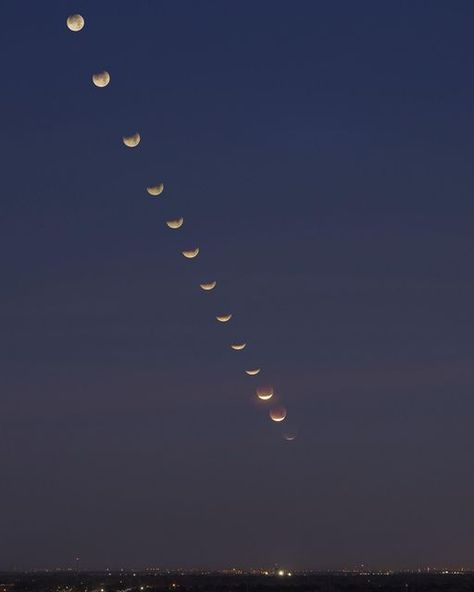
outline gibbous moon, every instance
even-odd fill
[[[166,224],[169,228],[174,229],[179,229],[183,224],[184,220],[181,216],[181,218],[174,219],[172,220],[166,221]]]
[[[245,373],[250,376],[254,376],[260,373],[261,369],[260,368],[256,368],[254,369],[249,369],[245,370]]]
[[[66,22],[68,29],[74,32],[78,32],[78,31],[82,30],[85,24],[84,18],[79,14],[75,14],[68,17]]]
[[[227,322],[232,318],[232,314],[227,314],[223,315],[220,315],[216,316],[216,320],[223,323]]]
[[[235,344],[231,344],[231,348],[236,351],[238,351],[242,350],[246,347],[246,343],[233,343]]]
[[[257,395],[260,400],[265,401],[266,401],[272,398],[274,394],[274,390],[272,386],[268,385],[264,385],[257,388]]]
[[[164,188],[164,185],[165,184],[161,183],[154,186],[150,186],[146,188],[147,191],[149,195],[154,196],[158,196],[163,192]]]
[[[196,249],[182,251],[182,255],[186,258],[191,259],[195,258],[199,253],[199,248],[194,248]]]
[[[130,148],[132,148],[137,147],[141,140],[140,134],[138,132],[129,136],[123,136],[123,141],[124,145]]]
[[[211,282],[203,283],[200,284],[200,288],[205,291],[209,291],[214,289],[216,286],[217,282],[215,281]]]
[[[97,87],[101,88],[105,87],[109,84],[110,80],[110,76],[109,72],[105,71],[97,72],[99,73],[94,73],[92,77],[93,84]]]
[[[286,419],[287,413],[285,407],[281,406],[274,408],[270,410],[269,415],[271,419],[275,422],[280,422]]]

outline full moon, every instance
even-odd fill
[[[110,80],[110,75],[106,70],[93,74],[92,78],[93,84],[97,87],[101,88],[105,87],[109,84]]]
[[[130,148],[132,148],[137,147],[141,140],[140,134],[138,132],[129,136],[123,136],[123,141],[124,145]]]
[[[75,14],[68,17],[66,22],[68,29],[74,32],[78,32],[78,31],[82,30],[85,24],[84,18],[79,14]]]
[[[285,420],[287,413],[286,409],[282,406],[278,407],[276,407],[270,410],[269,414],[271,419],[275,422],[280,422],[284,420]]]

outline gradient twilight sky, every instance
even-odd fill
[[[474,437],[473,242],[474,188],[474,3],[444,1],[186,0],[16,1],[2,5],[2,160],[0,399],[0,568],[71,565],[79,554],[83,567],[272,565],[275,561],[294,569],[304,567],[474,565],[473,452]],[[264,366],[301,432],[297,442],[284,443],[279,430],[252,402],[254,381],[241,373],[246,363]],[[86,16],[86,28],[77,35],[66,30],[65,17],[75,11]],[[109,87],[100,91],[90,84],[91,73],[106,68],[113,76]],[[143,187],[160,179],[166,183],[166,199],[148,200]],[[121,146],[121,135],[140,130],[141,146],[132,151]],[[236,314],[233,326],[217,326],[212,315],[229,308]],[[203,254],[193,263],[181,258],[180,248],[199,243]],[[187,218],[181,234],[163,226],[166,215]],[[232,353],[226,343],[242,337],[249,342],[248,352]],[[196,285],[215,276],[220,290],[204,295]]]

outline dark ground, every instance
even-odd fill
[[[455,592],[474,591],[474,574],[427,574],[403,573],[386,575],[372,574],[368,575],[331,573],[298,575],[287,577],[251,575],[226,575],[220,574],[196,575],[166,574],[154,572],[144,573],[136,572],[108,573],[77,573],[69,571],[65,572],[0,573],[0,592],[58,592],[63,591],[114,592],[118,591],[137,592],[145,591],[150,592],[219,592],[224,591],[247,592],[327,592],[367,592],[376,591]]]

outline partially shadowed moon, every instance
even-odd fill
[[[166,221],[166,224],[169,228],[174,229],[178,229],[183,225],[184,221],[184,220],[181,216],[181,218],[174,219]]]
[[[274,390],[272,386],[270,385],[266,385],[262,386],[257,387],[257,396],[260,400],[265,401],[266,401],[272,398],[274,394]]]
[[[149,195],[154,196],[158,196],[162,193],[164,189],[164,185],[163,183],[159,183],[159,184],[152,186],[147,187],[146,189]]]
[[[194,248],[196,249],[186,250],[182,251],[182,255],[186,258],[191,259],[195,258],[199,253],[199,248]]]
[[[68,29],[74,32],[77,32],[83,29],[85,22],[84,18],[79,14],[75,14],[68,17],[66,22]]]
[[[100,72],[93,74],[92,78],[93,84],[97,87],[101,88],[105,87],[109,84],[110,80],[110,73],[104,70]]]
[[[216,320],[223,323],[227,322],[232,318],[232,314],[228,313],[230,314],[225,314],[216,316]]]
[[[137,147],[141,140],[140,134],[138,132],[129,136],[123,136],[123,141],[124,145],[130,148],[132,148]]]
[[[231,348],[236,351],[238,351],[242,350],[246,347],[246,343],[242,342],[244,343],[237,343],[231,344]]]
[[[261,369],[260,368],[256,368],[254,369],[249,369],[245,370],[245,373],[250,376],[254,376],[260,373]]]
[[[269,414],[271,419],[275,422],[280,422],[286,419],[287,413],[285,407],[281,406],[274,408],[270,410]]]
[[[216,281],[211,281],[213,282],[208,282],[202,283],[200,284],[200,288],[205,291],[209,291],[214,289],[215,288],[217,283]]]

